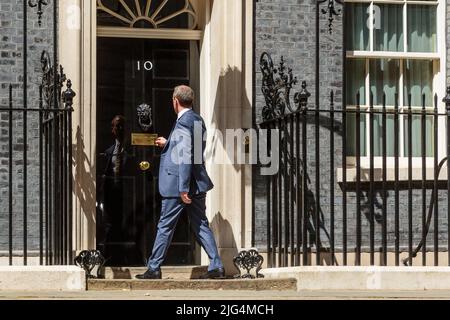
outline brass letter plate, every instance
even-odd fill
[[[157,140],[158,136],[157,134],[146,134],[136,133],[132,133],[132,145],[135,146],[155,146],[156,138]]]

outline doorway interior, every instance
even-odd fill
[[[97,37],[97,161],[97,247],[105,256],[107,266],[143,266],[151,253],[161,206],[161,200],[158,190],[158,176],[160,149],[151,144],[155,136],[168,136],[176,119],[172,106],[172,93],[175,86],[183,84],[198,89],[199,41],[103,37]],[[182,215],[178,223],[174,237],[166,258],[165,265],[195,265],[199,259],[198,249],[186,215]],[[117,114],[125,118],[124,141],[120,145],[121,154],[119,161],[114,155],[118,149],[111,131],[111,121]],[[118,173],[113,169],[120,168]]]

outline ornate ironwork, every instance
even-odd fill
[[[43,73],[42,80],[42,98],[45,103],[45,107],[50,108],[58,108],[59,106],[58,99],[56,99],[56,105],[54,96],[55,92],[55,86],[56,84],[57,96],[58,97],[62,96],[60,94],[65,82],[67,79],[62,66],[59,66],[59,70],[55,73],[50,56],[48,52],[44,50],[41,55],[41,65]],[[56,75],[56,80],[54,79]],[[69,82],[67,84],[69,87]],[[71,81],[70,86],[71,88]]]
[[[143,132],[149,132],[153,124],[151,107],[147,104],[146,105],[145,103],[138,106],[137,111],[138,122]]]
[[[259,273],[264,260],[262,256],[258,252],[258,251],[253,249],[248,251],[241,251],[237,256],[233,258],[233,262],[236,268],[239,270],[240,274],[234,277],[239,278],[248,278],[252,279],[265,277]],[[251,274],[251,270],[255,269],[255,275]],[[246,270],[246,274],[242,274],[242,270]]]
[[[76,257],[74,261],[76,265],[84,269],[88,278],[96,278],[94,277],[101,278],[101,270],[105,262],[105,259],[99,250],[84,250]],[[92,275],[91,273],[97,266],[97,276]]]
[[[67,85],[67,89],[62,93],[62,100],[64,104],[67,109],[72,108],[73,102],[73,100],[76,95],[76,94],[72,89],[72,83],[70,79],[68,79],[66,85]]]
[[[282,56],[278,68],[274,66],[273,60],[268,53],[264,52],[261,57],[260,62],[260,66],[262,74],[262,90],[265,100],[265,105],[262,111],[263,120],[268,120],[285,115],[287,111],[292,112],[297,111],[291,106],[290,99],[290,92],[293,87],[299,81],[293,75],[292,69],[287,67],[283,57]]]
[[[302,81],[302,90],[294,95],[294,101],[297,105],[298,103],[298,108],[302,110],[306,108],[307,108],[308,99],[311,95],[311,93],[307,90],[307,86],[306,81]]]
[[[42,24],[42,16],[44,12],[43,10],[43,6],[47,6],[48,4],[48,2],[44,0],[37,0],[37,4],[34,0],[29,0],[28,3],[28,5],[32,8],[33,8],[37,7],[38,23],[40,27]]]
[[[295,107],[292,107],[290,94],[291,94],[292,87],[298,83],[297,77],[294,77],[292,69],[287,67],[283,57],[282,57],[278,68],[274,67],[273,61],[270,55],[266,51],[261,55],[260,64],[262,75],[262,90],[265,100],[265,105],[263,108],[262,113],[263,121],[267,121],[287,114],[293,112],[306,108],[308,102],[308,98],[312,95],[308,92],[306,81],[302,81],[301,90],[300,92],[295,93],[294,98]]]
[[[447,89],[447,93],[445,97],[444,96],[443,101],[446,105],[447,110],[450,110],[450,86],[448,86]]]
[[[328,26],[330,35],[332,33],[334,17],[336,16],[336,17],[340,15],[341,13],[341,9],[336,9],[335,4],[335,2],[342,4],[342,2],[338,0],[328,0],[328,2],[327,9],[323,9],[321,10],[322,14],[328,14]],[[319,1],[319,3],[325,2],[323,1]]]

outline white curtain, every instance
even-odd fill
[[[386,105],[391,106],[395,106],[395,94],[399,92],[398,87],[400,72],[400,67],[399,60],[393,59],[371,59],[370,62],[370,89],[374,96],[374,105],[383,105],[383,94],[386,94]]]
[[[407,5],[407,17],[408,15],[407,23],[408,37],[407,39],[409,52],[436,52],[437,39],[436,38],[436,16],[437,12],[436,6],[430,5]]]
[[[346,50],[360,50],[367,51],[370,49],[369,44],[369,29],[367,23],[369,17],[368,10],[369,6],[368,4],[354,3],[346,3],[346,24],[345,28],[346,36]]]
[[[356,113],[347,113],[347,129],[346,133],[347,139],[347,156],[355,156],[356,154]],[[361,114],[360,121],[360,133],[359,131],[360,139],[360,156],[366,156],[366,123],[364,114]]]
[[[436,25],[436,5],[425,5],[407,4],[407,35],[403,31],[403,4],[374,4],[375,15],[379,14],[379,21],[374,20],[373,41],[373,47],[375,51],[393,51],[400,52],[404,51],[404,37],[407,37],[407,51],[412,52],[437,52]],[[369,63],[370,91],[374,97],[374,104],[380,106],[383,102],[383,95],[386,94],[386,105],[392,108],[395,104],[395,96],[399,91],[400,63],[403,63],[404,79],[403,83],[404,103],[407,107],[411,94],[411,104],[415,107],[422,107],[422,95],[425,95],[425,102],[427,107],[433,107],[433,62],[425,60],[405,60],[401,62],[399,59],[370,59]],[[345,28],[347,50],[356,50],[369,51],[369,44],[368,11],[369,3],[346,3],[347,22]],[[359,91],[361,105],[368,104],[365,98],[366,59],[347,59],[346,82],[347,105],[357,105],[356,95]],[[414,157],[422,156],[421,141],[422,133],[420,116],[413,116],[412,121],[412,152]],[[382,156],[382,115],[374,115],[374,156]],[[356,126],[354,114],[350,114],[347,118],[348,155],[354,155],[356,142]],[[394,116],[388,115],[386,124],[387,138],[387,156],[394,156]],[[433,156],[433,117],[426,117],[426,156]],[[361,155],[365,155],[368,147],[365,142],[368,126],[364,116],[361,116]],[[408,155],[407,117],[404,115],[404,156]]]
[[[374,4],[374,51],[404,51],[403,24],[403,5],[381,4]]]
[[[412,115],[412,157],[420,157],[422,154],[422,115]],[[426,129],[425,152],[426,156],[429,157],[433,156],[434,152],[434,130],[433,117],[430,116],[426,117],[425,131]],[[409,152],[408,145],[409,135],[408,130],[408,116],[404,116],[404,152],[404,156],[407,157]]]
[[[425,95],[425,104],[428,108],[433,106],[433,62],[428,60],[404,60],[404,97],[405,105],[409,106],[409,95],[411,95],[411,106],[422,107],[422,96]]]
[[[356,97],[358,92],[360,95],[360,99],[359,103],[362,105],[366,103],[365,100],[365,91],[366,63],[365,59],[347,59],[346,71],[346,99],[348,105],[357,105]]]
[[[383,156],[383,126],[382,115],[377,113],[374,117],[374,156]],[[394,156],[394,125],[394,115],[387,115],[386,118],[386,156]]]

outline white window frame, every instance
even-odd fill
[[[346,54],[347,59],[358,58],[366,60],[365,105],[361,105],[362,110],[369,108],[370,94],[369,59],[375,59],[392,58],[400,60],[399,92],[398,93],[400,110],[404,109],[403,82],[403,68],[404,60],[409,59],[432,60],[435,74],[433,81],[433,95],[438,94],[438,112],[441,113],[445,111],[445,106],[442,100],[446,93],[446,0],[440,0],[421,1],[401,0],[345,0],[346,3],[369,3],[371,8],[375,4],[403,4],[403,26],[404,38],[403,52],[377,51],[373,51],[373,9],[370,10],[369,47],[369,51],[347,51]],[[437,45],[436,52],[407,52],[407,16],[407,8],[406,4],[432,5],[437,6],[437,13],[436,17],[437,21]],[[438,146],[438,156],[439,160],[446,156],[446,138],[442,138],[446,136],[445,116],[439,116],[438,127],[438,133],[439,137]],[[361,168],[370,168],[370,159],[369,114],[366,114],[366,155],[360,157]],[[404,148],[404,140],[403,136],[404,128],[404,122],[402,117],[400,117],[399,125],[401,137],[399,147],[400,152],[399,161],[399,168],[408,168],[408,156],[402,156]],[[422,168],[422,161],[421,156],[412,158],[414,168]],[[374,159],[374,165],[376,169],[382,167],[382,157],[377,155]],[[387,156],[386,160],[388,168],[394,168],[396,158]],[[426,157],[426,167],[431,169],[434,165],[434,157]],[[356,157],[352,156],[347,156],[347,162],[350,167],[356,165]],[[353,105],[347,105],[348,110],[357,107]],[[374,109],[380,108],[383,106],[375,105]]]

